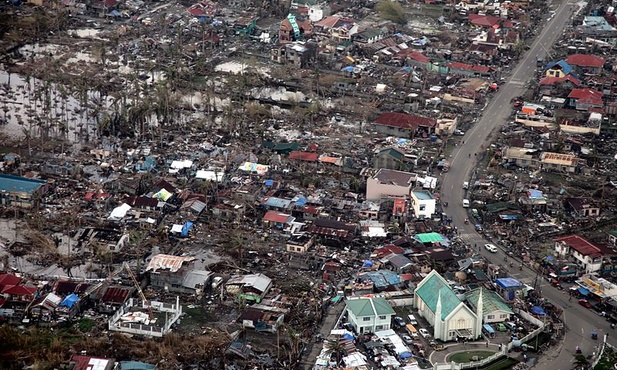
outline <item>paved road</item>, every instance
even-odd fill
[[[476,168],[474,153],[479,153],[485,148],[493,130],[497,129],[506,122],[512,108],[510,101],[524,92],[524,86],[535,73],[537,58],[545,58],[551,47],[560,36],[575,10],[575,3],[571,0],[566,0],[560,4],[552,18],[547,23],[517,66],[510,77],[485,108],[482,117],[465,135],[463,144],[453,150],[450,169],[443,178],[441,192],[443,201],[449,202],[449,206],[445,211],[452,216],[461,236],[468,244],[480,246],[487,242],[482,236],[476,233],[472,225],[462,223],[468,217],[467,210],[462,207],[462,200],[466,195],[461,184],[469,180]],[[607,340],[613,345],[617,344],[617,331],[610,328],[608,322],[594,312],[579,305],[575,299],[569,302],[567,293],[550,286],[545,279],[540,286],[543,296],[555,304],[565,309],[566,335],[562,346],[553,349],[539,359],[536,369],[566,370],[571,369],[574,350],[578,344],[586,355],[591,354],[600,342],[591,340],[590,332],[596,329],[601,337],[607,332],[611,332]],[[512,275],[527,283],[533,284],[536,272],[526,267],[521,271],[517,268],[512,271]],[[504,252],[488,253],[483,247],[481,253],[493,263],[503,264]]]

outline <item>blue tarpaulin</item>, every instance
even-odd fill
[[[371,260],[365,260],[363,266],[364,267],[372,267],[374,264],[375,263]]]
[[[404,352],[398,355],[402,359],[406,359],[412,357],[412,353],[411,353],[407,351],[405,352]]]
[[[354,71],[354,67],[352,66],[346,66],[348,67],[344,67],[342,70],[342,71],[349,72],[350,72],[350,73]]]
[[[353,340],[355,339],[353,335],[350,333],[346,333],[345,335],[344,333],[343,339],[348,340]]]
[[[78,296],[75,294],[69,294],[60,304],[60,306],[64,306],[70,308],[79,300]]]
[[[274,185],[274,180],[268,179],[269,180],[265,180],[264,185],[268,187],[270,187]]]
[[[181,232],[181,236],[184,237],[188,237],[188,234],[190,230],[193,225],[193,223],[189,221],[187,221],[183,226]]]
[[[531,313],[532,313],[539,316],[546,316],[546,312],[544,311],[542,307],[538,306],[535,306],[531,308]]]
[[[552,256],[545,256],[545,258],[544,259],[549,262],[551,262],[551,263],[556,261],[556,259]]]
[[[307,201],[308,200],[304,197],[298,197],[300,198],[296,199],[295,204],[298,206],[305,206]]]
[[[586,288],[584,287],[580,287],[579,286],[578,291],[581,295],[585,296],[589,295],[590,291]]]

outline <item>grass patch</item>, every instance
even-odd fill
[[[507,357],[496,361],[487,366],[482,369],[487,370],[503,370],[508,369],[520,362],[515,359]]]
[[[495,352],[479,350],[477,351],[470,351],[455,353],[449,356],[448,356],[447,360],[450,362],[460,363],[464,363],[481,360],[494,354]]]
[[[601,358],[597,364],[594,368],[594,370],[609,370],[613,369],[614,364],[617,363],[617,352],[616,352],[611,348],[607,346],[605,349]]]
[[[96,321],[90,318],[82,318],[78,323],[78,327],[81,332],[86,333],[90,332],[91,331],[93,327],[97,325]]]

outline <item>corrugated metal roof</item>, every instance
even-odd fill
[[[175,272],[179,270],[184,262],[191,262],[197,259],[194,257],[189,257],[175,256],[163,254],[158,254],[152,258],[145,271],[151,271],[155,272],[160,269],[167,270],[171,272]]]

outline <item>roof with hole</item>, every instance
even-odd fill
[[[474,311],[477,307],[481,289],[482,291],[482,302],[483,310],[482,314],[489,314],[496,311],[503,311],[507,313],[513,314],[512,310],[503,300],[496,292],[489,290],[481,288],[477,288],[465,294],[467,300],[474,309]]]

